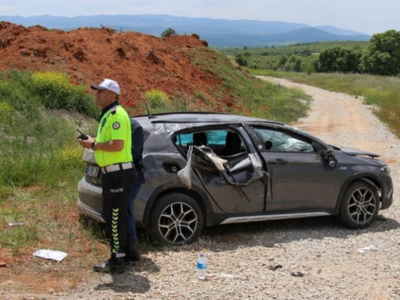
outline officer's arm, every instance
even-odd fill
[[[116,114],[117,115],[112,115],[110,120],[112,123],[110,130],[111,130],[111,141],[103,143],[96,143],[95,148],[96,150],[100,150],[108,152],[118,152],[123,150],[126,137],[127,137],[127,131],[126,133],[127,128],[130,128],[130,122],[129,118]]]
[[[123,150],[124,146],[124,140],[111,140],[113,141],[102,143],[96,143],[95,145],[95,149],[107,152],[118,152]]]

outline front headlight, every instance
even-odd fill
[[[389,167],[387,166],[383,166],[380,170],[384,172],[388,175],[390,175],[391,172]]]

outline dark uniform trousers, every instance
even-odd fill
[[[126,213],[129,203],[129,197],[134,186],[138,179],[138,177],[135,168],[112,172],[104,174],[102,178],[103,194],[103,211],[102,216],[111,234],[111,258],[117,258],[124,257],[129,250],[133,247],[132,242],[132,237],[131,237],[127,226]]]

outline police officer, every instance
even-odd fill
[[[130,254],[125,260],[132,261],[137,261],[141,259],[140,254],[137,249],[137,237],[135,220],[133,212],[133,204],[141,188],[141,184],[145,183],[144,172],[144,166],[142,162],[143,158],[142,155],[144,143],[144,138],[143,129],[139,122],[133,118],[131,119],[132,137],[132,149],[133,161],[138,175],[138,179],[135,183],[130,195],[129,204],[127,212],[127,218],[130,237],[132,238],[132,243],[128,244],[134,248],[128,250]]]
[[[103,174],[102,178],[103,196],[103,211],[102,216],[111,233],[111,257],[103,263],[94,266],[94,272],[119,273],[124,272],[125,266],[125,258],[129,256],[128,249],[133,249],[127,245],[132,241],[127,227],[126,214],[129,203],[129,197],[131,193],[137,177],[136,171],[133,162],[132,151],[132,137],[130,120],[127,113],[118,101],[120,90],[118,83],[110,79],[106,79],[99,85],[92,85],[91,88],[97,91],[96,96],[96,103],[102,110],[98,131],[96,139],[89,136],[87,140],[79,139],[79,143],[85,148],[94,150],[94,155],[96,162],[101,168]]]

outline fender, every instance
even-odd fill
[[[159,187],[153,192],[147,203],[145,211],[143,218],[143,224],[147,227],[148,225],[152,209],[155,203],[157,198],[161,195],[171,190],[182,189],[186,194],[195,193],[199,198],[194,200],[198,201],[203,201],[200,203],[201,207],[205,209],[203,212],[204,224],[207,225],[213,224],[213,218],[214,210],[212,206],[209,198],[205,192],[198,186],[192,183],[192,187],[189,191],[182,182],[175,181],[177,182],[170,182]]]
[[[381,190],[376,184],[367,178],[360,178],[359,180],[363,181],[370,184],[371,185],[375,188],[377,192],[380,190]]]
[[[377,192],[381,190],[383,195],[384,190],[383,185],[381,179],[377,176],[371,173],[358,173],[353,176],[348,178],[343,185],[338,196],[337,203],[335,209],[335,214],[338,214],[341,206],[342,199],[345,193],[348,188],[353,182],[358,180],[363,181],[371,185],[375,188]],[[367,178],[365,177],[369,177],[372,178],[376,181],[380,183],[379,184],[382,188],[378,187],[374,182]]]

